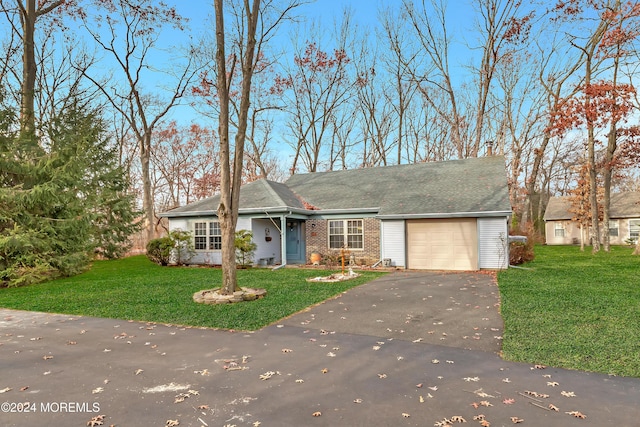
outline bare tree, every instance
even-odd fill
[[[90,18],[85,18],[85,28],[94,41],[115,61],[117,70],[124,78],[124,87],[115,84],[113,79],[96,77],[85,73],[108,100],[111,106],[125,118],[137,140],[140,159],[143,190],[142,202],[148,240],[153,239],[155,216],[150,171],[150,163],[154,129],[158,124],[179,101],[183,97],[195,74],[189,56],[182,65],[175,58],[172,62],[172,70],[178,70],[178,74],[166,79],[174,82],[172,87],[166,90],[168,96],[162,100],[157,93],[150,93],[145,85],[145,70],[156,68],[149,63],[150,52],[159,48],[158,42],[161,26],[170,25],[181,30],[184,20],[174,9],[163,5],[157,6],[150,0],[137,1],[129,0],[116,0],[108,8],[106,17],[97,23],[106,26],[106,31],[101,31]]]
[[[217,210],[222,236],[222,262],[223,282],[221,290],[222,294],[232,294],[237,288],[237,282],[234,241],[238,215],[240,188],[242,181],[245,142],[247,134],[252,82],[252,78],[261,54],[262,45],[257,43],[256,34],[262,34],[261,40],[267,40],[280,23],[285,19],[290,11],[300,3],[292,2],[275,13],[275,19],[271,20],[267,19],[266,10],[274,7],[273,2],[269,1],[262,6],[260,0],[244,0],[231,16],[235,18],[235,28],[238,33],[234,44],[230,64],[226,52],[225,14],[222,0],[214,0],[216,44],[216,81],[219,112],[218,124],[220,144],[220,162],[221,174],[220,203]],[[237,111],[237,127],[233,145],[230,144],[229,136],[231,115],[230,110],[231,97],[229,91],[236,64],[241,68],[240,102]]]
[[[46,0],[42,1],[30,0],[0,0],[0,8],[5,15],[14,35],[21,40],[22,55],[20,85],[20,134],[23,140],[33,140],[36,135],[35,102],[36,84],[38,69],[36,54],[36,24],[44,20],[64,7],[71,6],[73,2],[69,0]],[[48,31],[53,27],[48,27],[44,30]],[[17,14],[19,23],[14,18]],[[49,19],[49,24],[53,23]]]
[[[351,33],[350,13],[345,11],[334,48],[330,51],[323,50],[318,41],[306,41],[304,46],[296,46],[292,67],[284,72],[278,79],[276,89],[287,101],[289,106],[287,110],[291,117],[289,126],[293,140],[289,143],[295,151],[290,173],[295,173],[298,168],[298,163],[302,162],[309,172],[317,172],[320,168],[320,163],[327,149],[331,129],[347,100],[354,81],[349,75],[349,66],[351,59],[348,55]],[[319,30],[313,30],[317,40]]]

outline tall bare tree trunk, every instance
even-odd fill
[[[229,86],[231,75],[227,75],[225,47],[225,34],[223,0],[214,0],[215,9],[217,85],[220,111],[219,116],[219,128],[221,167],[221,186],[220,203],[217,210],[222,236],[222,272],[223,280],[221,293],[229,295],[238,289],[237,282],[235,248],[235,230],[237,222],[240,190],[243,167],[244,146],[245,142],[250,101],[251,80],[255,65],[255,55],[257,20],[260,12],[260,0],[253,0],[252,9],[248,0],[244,0],[244,12],[246,20],[246,48],[242,52],[242,81],[241,98],[237,132],[235,138],[233,169],[231,162],[231,149],[229,141]]]
[[[36,0],[27,0],[24,5],[21,0],[15,1],[20,11],[20,16],[22,31],[23,56],[22,61],[21,101],[20,116],[20,136],[24,139],[33,139],[35,136],[35,86],[37,70],[37,66],[35,56],[35,25],[36,21],[39,17],[48,13],[61,6],[65,1],[59,0],[47,5],[43,5],[38,9],[36,5]]]

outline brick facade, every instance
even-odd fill
[[[363,222],[363,249],[359,249],[351,250],[351,254],[354,254],[356,265],[372,265],[380,259],[381,250],[380,245],[380,221],[375,218],[362,218]],[[328,219],[311,219],[306,221],[306,257],[307,263],[311,263],[310,259],[312,252],[317,252],[321,254],[323,258],[323,263],[330,257],[338,257],[341,251],[328,248]],[[341,218],[335,218],[336,221]]]

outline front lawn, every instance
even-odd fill
[[[613,247],[610,253],[601,252],[593,257],[589,247],[582,253],[578,247],[562,246],[536,246],[536,260],[523,266],[529,270],[511,269],[499,273],[498,279],[501,296],[501,310],[505,325],[503,348],[504,357],[508,360],[629,376],[640,377],[640,257],[631,255],[633,249],[626,247]]]
[[[238,270],[238,285],[268,289],[267,297],[256,301],[212,306],[193,302],[192,295],[199,290],[220,287],[222,270],[211,268],[177,267],[161,267],[148,261],[143,255],[113,261],[99,261],[86,273],[77,276],[26,287],[0,289],[0,307],[34,311],[147,321],[182,325],[247,330],[255,330],[379,276],[384,273],[372,272],[363,272],[360,277],[348,281],[333,283],[308,283],[305,279],[331,273],[324,270],[309,270],[294,268],[286,268],[275,271],[268,269]]]

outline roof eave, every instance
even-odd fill
[[[452,212],[430,213],[404,214],[388,214],[378,215],[377,218],[382,220],[401,219],[428,219],[432,218],[436,219],[451,218],[467,218],[472,217],[476,218],[489,217],[508,217],[512,215],[512,210],[502,210],[500,211],[491,211],[469,212]]]

